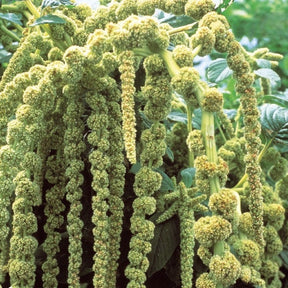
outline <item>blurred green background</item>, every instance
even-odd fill
[[[228,19],[232,29],[238,40],[249,50],[254,50],[261,47],[266,47],[270,49],[270,51],[282,54],[284,58],[280,63],[277,73],[281,76],[282,80],[281,90],[284,90],[288,88],[288,0],[237,0],[223,13]]]

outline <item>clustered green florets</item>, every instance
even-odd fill
[[[211,259],[209,266],[211,277],[217,284],[221,284],[225,286],[228,286],[234,284],[240,275],[241,271],[241,266],[239,262],[234,255],[230,252],[225,252],[225,253],[222,257],[218,255],[214,255]]]
[[[191,44],[192,48],[196,48],[199,45],[201,45],[201,48],[198,54],[200,56],[204,56],[211,53],[213,48],[215,44],[216,39],[214,34],[209,28],[204,26],[205,27],[202,27],[198,28],[196,34],[193,35],[190,40],[191,40]]]
[[[209,12],[214,10],[215,6],[215,3],[211,0],[188,0],[185,6],[185,14],[195,19],[195,20],[199,20],[205,15]]]
[[[208,248],[213,246],[217,241],[221,241],[227,239],[232,232],[232,228],[230,222],[229,222],[220,216],[210,216],[212,217],[206,216],[208,217],[203,217],[199,219],[199,220],[195,222],[194,227],[195,238],[199,241],[200,244]]]
[[[192,51],[187,46],[183,45],[177,45],[173,50],[173,57],[176,62],[179,66],[180,67],[186,67],[184,66],[190,67],[188,66],[192,67],[193,66],[193,62],[194,56]]]
[[[201,106],[205,111],[210,112],[219,112],[223,107],[223,103],[224,101],[222,93],[216,88],[208,88],[210,89],[206,89],[203,96],[204,96],[202,101]]]

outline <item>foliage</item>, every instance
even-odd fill
[[[287,286],[288,209],[287,194],[288,181],[287,138],[287,91],[280,91],[282,73],[277,65],[283,58],[277,46],[270,45],[278,34],[272,28],[268,30],[271,43],[261,37],[260,30],[246,31],[257,19],[273,9],[268,0],[243,2],[202,0],[145,0],[97,1],[94,10],[85,3],[66,1],[14,1],[2,0],[0,10],[0,61],[1,65],[0,102],[0,280],[2,287],[131,287],[204,287],[261,287],[278,288]],[[245,34],[270,48],[246,49],[236,40]],[[212,59],[204,77],[196,64],[199,58],[209,55]],[[246,25],[238,25],[240,17],[244,16]],[[271,12],[266,20],[270,23],[274,17]]]

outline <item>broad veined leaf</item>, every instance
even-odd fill
[[[185,113],[178,111],[171,111],[167,117],[169,119],[172,121],[176,122],[180,122],[186,124],[187,124],[187,117],[186,113]]]
[[[262,97],[262,100],[266,103],[271,103],[276,104],[283,107],[288,107],[288,91],[284,91],[286,92],[277,92],[277,94],[275,95],[266,95]]]
[[[264,104],[259,107],[259,109],[261,114],[260,118],[263,134],[270,138],[274,138],[274,141],[283,144],[288,145],[288,109],[277,105],[275,104]]]
[[[231,75],[233,74],[233,72],[228,66],[226,59],[220,58],[217,59],[212,61],[211,62],[209,66],[208,65],[207,76],[208,80],[213,83],[217,83],[222,81],[227,78]]]
[[[269,68],[261,68],[259,69],[254,71],[255,74],[260,77],[263,78],[270,80],[271,86],[275,87],[279,87],[281,84],[281,79],[279,75],[276,72]]]
[[[256,62],[259,68],[271,68],[271,64],[269,60],[263,59],[257,59]]]
[[[55,8],[56,7],[63,5],[68,6],[72,6],[74,5],[73,2],[72,2],[68,0],[43,0],[41,6],[41,10],[47,7]]]
[[[190,167],[185,169],[180,172],[182,179],[183,182],[187,188],[190,188],[192,185],[195,178],[196,170],[194,167]]]
[[[38,18],[34,23],[29,26],[34,26],[44,24],[63,24],[67,22],[62,18],[58,16],[50,14],[49,14]]]
[[[2,19],[16,24],[21,25],[22,25],[22,23],[19,16],[17,14],[13,13],[0,13],[0,19]]]
[[[151,242],[152,246],[152,250],[147,256],[150,264],[147,273],[148,278],[158,271],[162,269],[166,264],[173,254],[180,242],[179,233],[179,225],[177,217],[172,217],[172,218],[160,224],[156,225],[154,233],[154,237]],[[153,215],[149,220],[154,221],[162,214],[156,213],[158,214]]]

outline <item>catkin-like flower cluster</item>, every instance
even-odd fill
[[[83,222],[80,217],[82,206],[81,200],[83,192],[81,186],[84,181],[83,175],[81,173],[84,168],[84,164],[81,158],[81,155],[85,148],[82,138],[84,127],[81,117],[83,113],[83,101],[78,96],[82,94],[79,88],[79,83],[81,79],[77,77],[73,78],[75,82],[72,84],[71,82],[63,87],[63,95],[67,102],[66,111],[63,118],[65,127],[64,140],[64,156],[66,169],[65,174],[67,183],[65,187],[66,198],[71,206],[67,215],[67,230],[69,237],[69,245],[68,249],[69,253],[68,278],[68,284],[72,287],[80,287],[80,280],[79,275],[82,258],[82,234]],[[67,50],[64,55],[64,59],[70,58],[67,62],[67,74],[70,74],[68,79],[70,80],[70,75],[74,75],[70,71],[70,69],[75,69],[72,64],[71,68],[69,64],[71,53]],[[79,65],[81,65],[81,54],[80,57]],[[79,71],[80,67],[77,68],[80,75],[82,73]]]
[[[107,154],[109,148],[108,135],[108,118],[107,113],[108,111],[105,97],[99,90],[97,94],[91,91],[86,97],[86,101],[92,110],[90,115],[87,120],[87,124],[91,131],[87,138],[89,143],[94,148],[89,157],[89,161],[91,164],[90,170],[93,177],[91,185],[96,194],[92,198],[92,208],[93,212],[92,221],[95,226],[93,229],[94,241],[93,248],[95,252],[93,269],[95,272],[93,282],[95,287],[108,287],[107,277],[109,261],[109,223],[107,214],[109,206],[106,199],[109,197],[109,179],[107,171],[110,165],[110,160]]]
[[[227,47],[228,53],[227,61],[230,68],[232,69],[237,82],[236,90],[241,96],[240,100],[244,117],[245,132],[244,136],[247,143],[246,145],[247,153],[245,157],[246,171],[250,188],[250,203],[249,207],[253,220],[253,225],[255,233],[255,237],[256,241],[264,245],[263,234],[263,209],[262,186],[260,180],[261,169],[257,159],[261,143],[259,136],[261,128],[258,120],[259,116],[259,112],[257,108],[257,102],[255,90],[252,86],[254,80],[250,73],[249,63],[245,59],[234,40],[229,43]]]
[[[134,56],[132,51],[128,51],[121,53],[119,59],[120,63],[119,70],[121,74],[122,101],[121,104],[122,108],[123,128],[125,148],[127,155],[128,160],[133,164],[137,163],[136,162],[136,131],[135,127],[136,125],[136,121],[134,107],[134,96],[135,90],[134,86],[135,76],[135,63]]]
[[[144,66],[146,74],[145,86],[141,88],[143,95],[147,101],[144,110],[144,112],[148,119],[152,121],[159,121],[163,120],[167,116],[170,111],[171,105],[172,91],[170,83],[170,78],[165,68],[164,62],[157,53],[144,59]]]
[[[131,221],[131,225],[130,229],[133,235],[130,241],[130,250],[128,254],[128,258],[130,263],[125,270],[125,275],[129,280],[127,287],[131,288],[136,287],[145,287],[144,284],[146,280],[146,277],[145,273],[150,265],[146,255],[151,251],[151,247],[150,240],[152,240],[154,236],[154,230],[155,226],[154,223],[146,219],[146,215],[152,215],[156,209],[156,199],[152,196],[154,192],[160,188],[162,178],[159,173],[144,165],[135,176],[134,190],[137,197],[133,203],[133,214],[130,220]]]

